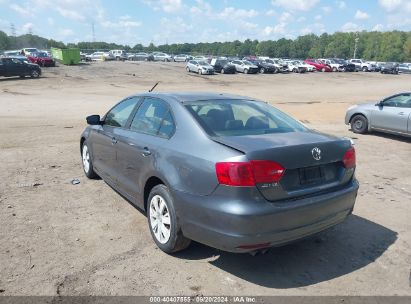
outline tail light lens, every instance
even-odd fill
[[[216,172],[219,183],[222,184],[232,186],[254,186],[259,183],[268,183],[279,182],[285,171],[285,169],[279,164],[275,162],[263,160],[255,160],[248,162],[220,162],[216,164]]]
[[[349,169],[351,168],[355,168],[356,166],[356,155],[354,147],[350,147],[345,153],[342,160],[345,168]]]

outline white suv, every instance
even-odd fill
[[[125,51],[123,50],[112,50],[109,52],[115,59],[116,60],[123,60],[123,61],[127,59],[127,55]]]
[[[358,70],[361,70],[365,72],[370,71],[371,71],[375,70],[375,66],[372,65],[372,64],[361,59],[350,59],[349,62],[355,65]]]

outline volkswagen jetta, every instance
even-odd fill
[[[84,171],[88,178],[100,177],[132,203],[146,212],[151,235],[159,248],[168,253],[185,249],[194,240],[225,251],[244,252],[281,245],[312,235],[343,221],[353,210],[358,188],[354,174],[356,163],[355,152],[350,140],[335,137],[312,130],[280,111],[264,102],[245,97],[223,94],[201,93],[146,93],[127,97],[116,105],[103,117],[96,115],[86,117],[89,125],[81,135],[80,146]]]

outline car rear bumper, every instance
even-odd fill
[[[225,251],[236,252],[243,252],[252,251],[259,248],[278,246],[309,236],[331,227],[343,221],[352,212],[359,187],[358,182],[354,180],[342,189],[324,194],[293,200],[270,202],[262,198],[257,189],[252,188],[232,187],[219,186],[212,196],[198,196],[180,192],[173,192],[177,212],[183,233],[186,237],[199,242]]]

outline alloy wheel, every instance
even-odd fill
[[[150,210],[149,214],[150,218],[150,226],[153,232],[155,237],[159,243],[164,244],[168,242],[170,238],[171,230],[171,222],[170,213],[167,206],[165,199],[159,195],[155,195],[150,202]]]

